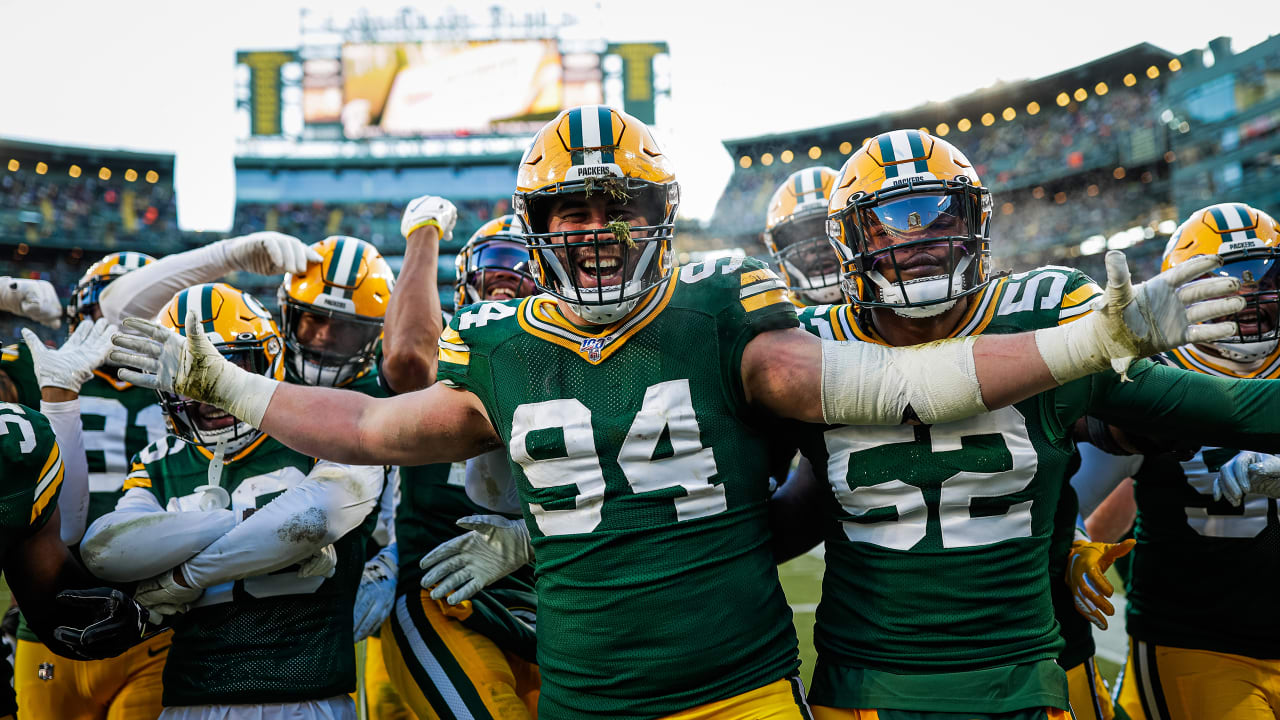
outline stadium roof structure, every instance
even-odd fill
[[[90,146],[57,144],[41,141],[0,137],[0,156],[6,158],[30,159],[56,163],[82,162],[89,164],[95,164],[107,162],[128,162],[150,169],[166,170],[171,178],[175,160],[174,153],[154,153]]]
[[[1176,55],[1148,43],[1142,43],[1048,76],[1036,79],[1004,82],[955,98],[845,123],[746,138],[724,140],[723,145],[736,159],[789,149],[798,154],[808,147],[817,146],[828,152],[847,142],[856,147],[864,139],[889,130],[904,128],[926,128],[932,130],[942,124],[954,125],[959,118],[968,118],[975,126],[986,112],[999,119],[1004,109],[1013,108],[1020,115],[1028,103],[1036,102],[1046,110],[1056,107],[1059,94],[1066,93],[1069,100],[1079,89],[1092,96],[1099,82],[1121,84],[1127,74],[1150,79],[1149,68],[1164,68]]]

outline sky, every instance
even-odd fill
[[[945,100],[994,84],[1048,75],[1145,41],[1175,53],[1205,46],[1214,36],[1231,36],[1238,52],[1280,31],[1280,3],[1273,0],[1217,0],[1209,13],[1204,3],[1074,0],[1048,12],[1049,4],[1006,0],[979,2],[846,2],[793,0],[777,4],[698,2],[691,0],[568,0],[556,3],[510,0],[502,5],[513,13],[537,10],[572,14],[578,21],[572,35],[622,41],[666,41],[670,46],[672,100],[659,132],[682,185],[683,215],[708,219],[734,166],[721,140],[839,123]],[[300,7],[319,13],[355,6],[353,2],[250,0],[193,3],[170,0],[62,1],[0,0],[0,136],[69,144],[175,153],[180,225],[189,229],[228,230],[234,205],[235,51],[297,48]],[[490,6],[427,1],[411,5],[425,15]],[[364,5],[372,15],[392,14],[408,3],[367,0]]]

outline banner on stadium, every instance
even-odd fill
[[[282,117],[281,68],[288,63],[297,61],[298,55],[296,51],[242,51],[237,53],[237,63],[247,65],[250,71],[249,95],[249,106],[251,122],[251,135],[256,136],[278,136],[283,134]]]
[[[622,60],[623,97],[625,111],[647,124],[653,124],[655,120],[654,58],[659,55],[668,53],[668,45],[664,42],[652,43],[627,43],[609,44],[607,54],[616,55]]]

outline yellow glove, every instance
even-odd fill
[[[1100,629],[1105,630],[1108,626],[1106,617],[1114,614],[1114,607],[1108,599],[1114,593],[1114,588],[1104,575],[1117,559],[1129,553],[1136,543],[1133,538],[1117,544],[1078,540],[1072,543],[1065,580],[1071,589],[1076,610]]]

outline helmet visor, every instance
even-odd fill
[[[323,353],[328,355],[348,358],[362,353],[382,333],[382,323],[359,320],[338,315],[326,315],[302,310],[293,332],[297,341],[304,352]]]
[[[778,263],[784,267],[789,275],[799,275],[792,279],[792,289],[809,289],[838,285],[840,277],[840,259],[825,233],[825,216],[821,215],[787,222],[769,231],[777,249],[775,256]]]
[[[1265,255],[1247,253],[1234,257],[1230,253],[1223,255],[1224,263],[1218,272],[1222,275],[1237,278],[1240,282],[1239,295],[1246,299],[1245,308],[1231,317],[1238,323],[1239,333],[1235,338],[1229,338],[1223,342],[1256,342],[1278,338],[1280,306],[1280,253],[1269,249]]]
[[[969,237],[970,230],[964,201],[959,194],[947,193],[911,195],[859,210],[859,219],[867,245],[865,249],[868,253],[884,250],[902,243]]]

